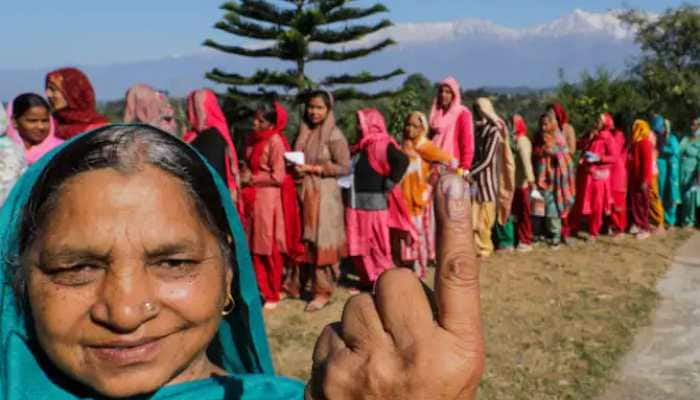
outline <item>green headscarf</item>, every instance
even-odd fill
[[[273,369],[262,317],[259,294],[244,233],[226,186],[215,171],[207,164],[210,173],[213,177],[223,204],[234,241],[238,270],[231,289],[237,304],[234,311],[223,319],[218,332],[209,349],[215,356],[213,361],[223,367],[231,375],[164,387],[149,399],[238,399],[242,400],[283,399],[303,399],[303,385],[297,381],[273,375]],[[48,362],[39,347],[29,336],[31,319],[19,313],[11,279],[7,273],[12,261],[19,258],[19,234],[22,215],[33,187],[54,156],[95,132],[110,128],[104,127],[72,139],[50,152],[32,166],[17,183],[0,212],[0,399],[7,400],[34,399],[70,399],[85,398],[85,393],[78,394],[77,384],[69,382]]]

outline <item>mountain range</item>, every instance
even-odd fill
[[[547,23],[519,29],[504,27],[490,21],[468,18],[450,22],[402,23],[348,45],[352,47],[375,42],[385,37],[393,37],[399,44],[363,59],[340,63],[323,62],[310,65],[308,72],[313,77],[363,71],[382,73],[401,67],[408,73],[422,73],[430,79],[436,81],[447,75],[454,75],[465,88],[490,87],[522,87],[539,88],[550,87],[558,83],[561,70],[568,81],[576,81],[583,71],[604,67],[612,72],[621,71],[633,57],[639,54],[639,48],[634,41],[634,33],[616,17],[616,12],[594,13],[576,9],[572,13]],[[291,65],[274,60],[237,57],[203,48],[191,54],[182,56],[165,56],[161,59],[117,64],[79,66],[90,76],[100,100],[116,99],[122,97],[128,87],[135,83],[144,82],[177,96],[182,96],[193,88],[214,85],[203,77],[205,72],[217,67],[229,72],[249,74],[257,68],[286,69]],[[20,70],[3,70],[0,66],[0,99],[8,99],[20,92],[42,90],[44,75],[52,67]],[[400,85],[402,77],[373,87],[369,90]]]

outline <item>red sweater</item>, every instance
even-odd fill
[[[473,119],[471,113],[467,109],[458,117],[455,128],[456,144],[456,152],[459,153],[455,155],[459,162],[459,167],[466,170],[471,169],[474,156],[474,136]]]
[[[649,139],[645,139],[632,144],[629,155],[629,159],[628,170],[630,183],[638,185],[643,183],[650,184],[653,178],[653,147]]]

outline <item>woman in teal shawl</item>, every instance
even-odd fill
[[[681,201],[680,186],[679,153],[679,141],[671,130],[670,122],[660,115],[656,115],[652,120],[651,126],[653,131],[657,134],[657,144],[658,156],[657,163],[659,172],[658,179],[659,193],[663,203],[664,209],[664,219],[667,226],[671,227],[676,225],[677,217],[677,207]]]
[[[274,375],[261,314],[259,294],[241,226],[227,189],[215,171],[192,148],[158,128],[142,125],[111,125],[80,135],[53,150],[32,166],[15,186],[0,214],[0,400],[116,398],[161,399],[235,399],[244,400],[392,398],[474,399],[483,370],[485,354],[479,307],[479,265],[474,252],[468,187],[460,176],[443,177],[437,192],[436,207],[442,241],[439,251],[434,305],[411,270],[393,269],[380,276],[373,294],[354,296],[344,307],[342,322],[325,328],[313,353],[312,379],[305,394],[302,383]]]
[[[690,135],[683,138],[680,144],[680,186],[682,197],[682,203],[680,217],[681,219],[680,224],[684,227],[694,227],[696,224],[696,216],[697,208],[700,207],[700,182],[699,178],[700,170],[700,118],[696,118],[692,123]]]
[[[211,362],[219,366],[221,373],[209,374],[210,378],[166,386],[156,392],[152,399],[208,398],[257,399],[298,399],[303,397],[303,385],[299,382],[273,375],[273,369],[265,333],[256,283],[245,239],[235,210],[229,201],[226,186],[199,158],[191,148],[160,131],[142,126],[115,126],[100,129],[72,140],[51,153],[32,166],[16,185],[0,213],[0,254],[3,265],[0,271],[0,355],[0,399],[69,399],[100,396],[86,388],[85,382],[70,371],[70,366],[54,367],[65,360],[55,354],[47,356],[45,341],[36,339],[48,333],[34,328],[41,319],[42,310],[33,310],[38,300],[32,300],[31,287],[23,273],[27,249],[30,243],[43,230],[42,213],[47,213],[42,203],[51,204],[52,192],[63,193],[55,188],[83,170],[92,174],[95,169],[113,166],[119,168],[134,167],[133,162],[154,165],[180,176],[190,186],[198,211],[217,221],[213,226],[222,233],[223,243],[227,243],[233,272],[228,294],[221,310],[214,310],[220,322],[207,342]],[[100,349],[102,358],[121,365],[140,356],[113,349]],[[71,279],[87,279],[94,273],[86,270],[62,277],[56,282],[75,284]],[[158,313],[159,304],[154,301],[144,303],[144,313]],[[111,337],[124,337],[124,333],[111,326]],[[128,395],[130,381],[125,377],[122,390]],[[51,225],[61,218],[52,213]],[[74,288],[63,286],[64,295]],[[97,321],[104,326],[112,322]],[[146,375],[151,371],[147,369],[141,373]],[[75,379],[66,378],[66,372]],[[97,227],[89,227],[99,233]]]

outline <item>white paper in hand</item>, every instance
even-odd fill
[[[538,189],[533,189],[530,195],[530,197],[534,200],[542,201],[544,198],[540,191],[536,190]]]
[[[284,158],[288,161],[292,163],[297,165],[301,165],[305,164],[305,156],[303,152],[300,152],[297,151],[293,152],[285,152],[284,154]]]

